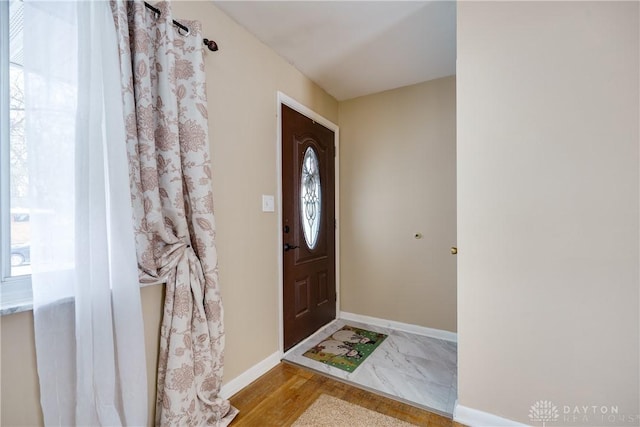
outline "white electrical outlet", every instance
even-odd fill
[[[275,210],[275,205],[274,196],[272,195],[262,195],[262,211],[265,212],[274,212]]]

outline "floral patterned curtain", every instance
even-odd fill
[[[162,2],[154,5],[162,12],[158,15],[147,9],[142,1],[111,0],[112,11],[118,32],[130,173],[138,261],[141,283],[166,283],[166,289],[158,368],[156,411],[156,425],[203,426],[207,425],[224,426],[229,424],[238,411],[219,395],[223,366],[224,333],[222,319],[223,313],[219,291],[210,162],[208,143],[207,107],[202,37],[199,22],[181,20],[191,31],[187,35],[173,25],[169,2]]]

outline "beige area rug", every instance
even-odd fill
[[[362,407],[328,395],[322,394],[316,400],[292,425],[292,427],[307,427],[311,426],[334,427],[404,427],[414,427],[414,425]]]

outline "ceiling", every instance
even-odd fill
[[[456,46],[456,1],[213,1],[217,6],[330,94],[340,101],[455,74]]]

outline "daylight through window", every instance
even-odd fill
[[[0,252],[2,264],[2,306],[7,306],[14,295],[30,295],[30,285],[29,278],[31,273],[30,256],[30,233],[28,147],[25,135],[25,108],[24,99],[25,89],[23,71],[23,26],[22,1],[18,0],[0,1],[2,34],[0,36],[1,56],[1,101],[2,123],[0,147],[0,183],[1,189],[0,210],[2,227]]]
[[[22,1],[10,1],[10,7],[9,98],[9,167],[10,175],[9,179],[10,195],[10,254],[11,276],[16,276],[30,274],[30,226],[28,204],[29,179],[28,174],[28,152],[25,137],[24,75],[23,77],[22,62],[23,53],[22,44]]]

